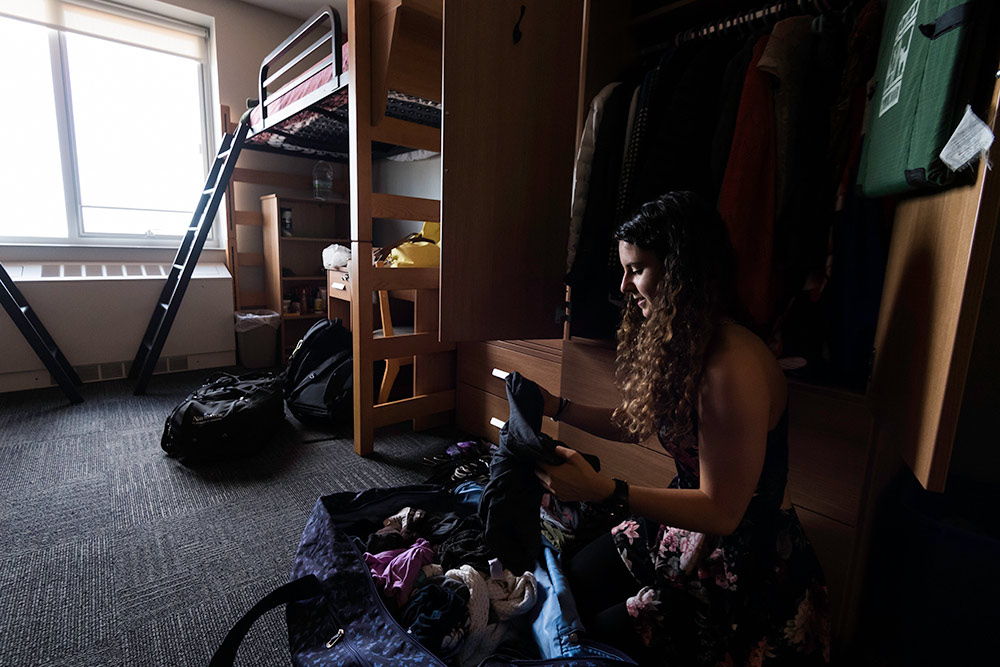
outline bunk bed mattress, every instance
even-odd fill
[[[292,114],[287,118],[265,129],[259,104],[248,111],[252,134],[246,140],[249,147],[278,152],[286,152],[346,161],[349,155],[348,109],[348,89],[343,85],[315,103]],[[268,113],[273,116],[285,109],[292,108],[313,93],[332,83],[334,77],[333,70],[328,60],[317,66],[300,80],[279,90],[269,99]],[[394,91],[389,91],[386,112],[387,116],[438,128],[441,124],[441,106],[439,102]],[[372,147],[375,157],[386,157],[409,151],[410,149],[377,143]],[[347,71],[347,45],[343,44],[343,71]]]

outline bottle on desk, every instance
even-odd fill
[[[333,168],[331,164],[324,161],[320,161],[314,166],[313,173],[314,199],[327,200],[333,198]]]

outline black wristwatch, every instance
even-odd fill
[[[602,501],[602,505],[606,508],[611,517],[619,520],[623,520],[627,517],[629,509],[629,486],[627,482],[617,478],[611,478],[615,485],[611,496]]]

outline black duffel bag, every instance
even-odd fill
[[[240,376],[220,372],[211,377],[177,406],[166,420],[161,445],[164,451],[186,464],[223,459],[253,453],[270,440],[275,430],[285,419],[280,376],[269,373],[256,373]]]

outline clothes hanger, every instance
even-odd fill
[[[751,25],[756,28],[759,34],[769,33],[771,28],[766,7],[764,10],[760,10],[760,16],[758,16],[756,11],[752,14],[751,21]],[[758,29],[756,23],[759,19],[760,23],[760,27]]]

